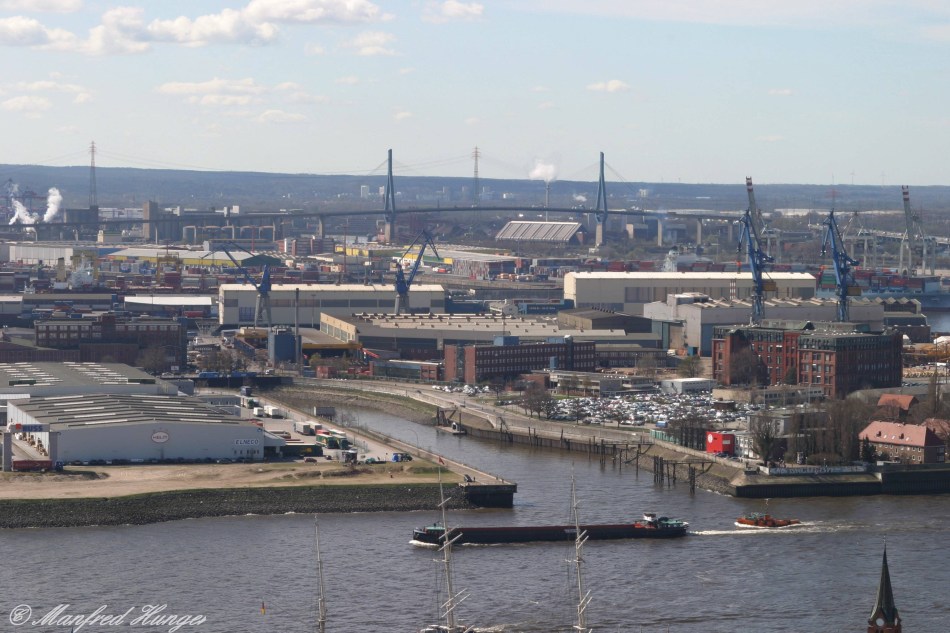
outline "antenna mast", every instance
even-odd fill
[[[90,155],[91,159],[90,164],[90,175],[89,198],[89,209],[98,208],[96,177],[95,158],[96,148],[95,143],[93,140],[90,145]]]
[[[479,167],[478,165],[480,156],[480,152],[478,146],[476,146],[472,154],[474,161],[473,195],[473,201],[472,199],[473,206],[477,208],[479,205],[480,201],[479,186],[480,188],[479,179]]]

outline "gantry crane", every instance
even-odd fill
[[[900,249],[899,267],[901,271],[905,271],[909,274],[916,274],[918,264],[915,260],[919,247],[920,251],[920,268],[923,273],[933,275],[935,271],[936,240],[931,236],[927,236],[923,230],[919,215],[911,209],[909,189],[905,184],[902,188],[902,193],[905,221],[905,231],[902,237]],[[907,256],[907,266],[905,269],[905,252]]]
[[[423,229],[410,245],[396,266],[395,281],[395,287],[397,295],[395,306],[395,315],[400,314],[403,308],[409,310],[409,291],[422,262],[424,253],[427,246],[431,248],[436,257],[440,257],[431,234],[427,230]],[[408,275],[406,276],[403,269],[402,262],[411,252],[413,248],[418,245],[419,249]]]
[[[853,274],[853,267],[861,265],[858,261],[853,259],[847,252],[832,208],[823,224],[826,228],[822,242],[821,257],[825,256],[830,245],[836,280],[837,310],[837,321],[847,323],[850,319],[849,309],[850,303],[850,297],[860,295],[860,288],[856,285]]]
[[[264,313],[268,330],[270,330],[272,323],[271,305],[270,301],[271,279],[269,264],[263,266],[260,282],[255,282],[248,271],[231,253],[232,249],[237,249],[253,255],[251,252],[236,244],[231,243],[230,248],[226,245],[219,246],[216,250],[223,251],[244,277],[245,281],[253,286],[257,293],[253,325],[256,330],[262,312]]]
[[[755,201],[751,177],[747,177],[746,183],[749,202],[749,206],[739,221],[742,227],[738,240],[737,254],[741,254],[745,243],[749,267],[753,277],[752,308],[751,321],[752,325],[759,325],[764,315],[764,295],[766,291],[776,291],[776,284],[771,280],[763,280],[766,265],[775,260],[763,250],[760,240],[760,233],[762,217]]]

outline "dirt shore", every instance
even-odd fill
[[[362,485],[432,483],[437,480],[436,469],[428,464],[405,465],[396,463],[354,467],[344,466],[334,462],[300,463],[265,463],[250,464],[218,464],[88,467],[69,467],[62,473],[4,473],[0,479],[0,499],[68,499],[114,497],[181,490],[343,485]],[[453,483],[461,479],[451,473],[444,479]]]

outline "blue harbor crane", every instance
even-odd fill
[[[219,246],[217,250],[224,252],[238,270],[243,276],[245,281],[254,287],[257,293],[253,325],[256,330],[262,311],[265,317],[268,331],[272,325],[271,305],[270,301],[271,279],[269,264],[264,264],[260,281],[256,282],[245,267],[235,259],[231,251],[237,249],[254,256],[254,254],[237,244]]]
[[[426,247],[430,247],[436,257],[440,257],[431,234],[427,230],[423,229],[410,245],[396,266],[395,281],[395,287],[397,295],[395,306],[395,314],[399,315],[404,307],[409,312],[409,291],[421,265]],[[407,277],[404,272],[402,262],[411,252],[416,245],[420,246]]]
[[[746,183],[749,202],[749,206],[738,222],[742,226],[737,245],[737,254],[741,254],[745,244],[748,261],[753,280],[751,325],[759,325],[764,315],[764,295],[766,291],[776,291],[775,281],[762,279],[767,265],[773,262],[774,258],[762,250],[760,239],[761,219],[761,214],[756,204],[753,190],[752,179],[747,176]]]
[[[861,265],[858,261],[853,259],[847,252],[832,208],[822,225],[826,227],[822,243],[821,256],[826,256],[830,245],[835,272],[837,303],[837,322],[848,322],[850,318],[849,309],[850,303],[850,297],[860,295],[860,287],[856,285],[853,273],[853,267]]]

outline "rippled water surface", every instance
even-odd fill
[[[732,522],[742,512],[762,509],[761,502],[654,484],[650,473],[603,466],[596,459],[438,435],[432,429],[374,412],[358,411],[359,422],[519,483],[515,509],[454,512],[449,522],[468,525],[560,523],[570,521],[570,472],[575,472],[584,522],[619,521],[653,511],[690,521],[692,533],[684,539],[591,542],[585,548],[585,578],[592,595],[587,621],[596,631],[706,633],[864,630],[876,592],[885,535],[895,596],[907,631],[934,633],[950,631],[950,561],[945,550],[950,534],[950,496],[789,499],[772,501],[772,513],[803,519],[804,526],[780,531],[738,530]],[[114,615],[147,604],[168,604],[165,613],[206,616],[206,623],[180,629],[206,632],[257,631],[292,633],[314,630],[315,570],[312,515],[189,520],[150,526],[0,531],[0,631],[69,631],[69,626],[10,626],[8,614],[15,605],[30,604],[36,618],[64,602],[70,614],[88,614],[103,605]],[[333,514],[319,516],[329,611],[328,631],[410,632],[434,621],[440,577],[435,552],[409,545],[412,527],[436,520],[436,512]],[[567,561],[574,553],[570,543],[458,547],[454,554],[456,586],[468,594],[459,611],[467,622],[506,631],[567,631],[575,614]],[[128,625],[136,611],[120,626],[86,626],[82,630],[169,630],[169,626]]]

